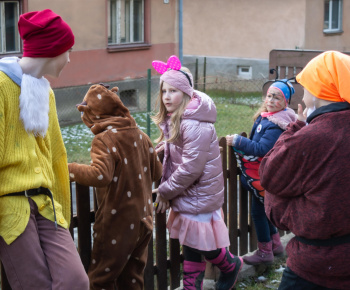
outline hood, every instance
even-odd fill
[[[95,135],[108,129],[117,129],[133,127],[137,126],[133,117],[131,116],[129,110],[124,105],[117,94],[118,88],[114,87],[110,91],[107,86],[101,84],[97,85],[93,85],[90,87],[81,104],[76,105],[78,110],[82,113],[81,117],[86,126],[88,126]]]
[[[292,109],[288,107],[286,109],[278,112],[272,115],[267,117],[267,119],[277,125],[282,129],[285,130],[289,123],[294,122],[297,120],[297,116],[293,109]]]
[[[201,122],[204,122],[215,123],[216,121],[217,114],[216,107],[213,101],[209,96],[202,92],[194,90],[193,98],[197,98],[199,103],[197,107],[195,108],[190,109],[186,109],[183,115],[183,119],[188,119],[197,120]]]
[[[0,71],[2,71],[10,78],[19,86],[21,86],[22,76],[23,74],[22,69],[18,63],[19,59],[18,57],[5,57],[0,60]]]

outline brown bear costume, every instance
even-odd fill
[[[82,114],[82,119],[95,135],[91,148],[91,165],[86,165],[74,163],[69,164],[70,179],[84,185],[96,187],[98,208],[93,229],[93,235],[94,239],[91,262],[88,273],[90,281],[90,289],[114,289],[115,282],[118,290],[129,289],[143,289],[143,280],[144,270],[147,258],[147,247],[152,234],[153,225],[152,182],[157,180],[161,177],[162,165],[148,136],[139,129],[135,121],[116,93],[119,88],[108,89],[102,85],[92,85],[88,91],[82,104],[76,106]]]

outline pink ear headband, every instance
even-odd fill
[[[167,63],[157,60],[152,61],[152,65],[157,72],[161,74],[163,74],[169,70],[175,70],[180,72],[184,74],[188,80],[191,87],[192,87],[192,83],[191,79],[187,73],[181,70],[181,63],[177,56],[173,55],[171,56],[170,56],[167,62]]]

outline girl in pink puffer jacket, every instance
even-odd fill
[[[228,231],[222,216],[222,205],[224,201],[224,183],[219,146],[214,125],[216,118],[216,106],[210,97],[203,93],[193,89],[193,78],[188,69],[182,68],[179,59],[175,56],[171,56],[166,64],[160,61],[152,61],[153,66],[161,75],[160,92],[158,97],[159,111],[152,119],[160,129],[161,134],[157,141],[162,141],[156,148],[157,152],[164,151],[163,170],[161,183],[158,189],[153,191],[158,193],[155,203],[157,213],[162,212],[171,207],[167,223],[167,227],[171,238],[178,239],[183,248],[184,259],[183,276],[183,283],[184,289],[202,289],[202,284],[206,263],[202,260],[202,256],[221,270],[220,277],[216,285],[216,289],[231,289],[234,285],[243,263],[241,258],[233,256],[226,248],[230,245]]]

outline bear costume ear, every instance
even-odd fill
[[[83,112],[84,112],[85,109],[87,105],[87,102],[85,101],[84,100],[81,104],[77,104],[76,107],[78,110],[78,111]]]
[[[119,88],[117,87],[113,87],[111,90],[112,92],[117,93],[119,90]]]

